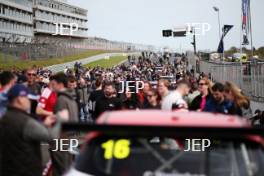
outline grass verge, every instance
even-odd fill
[[[111,68],[115,66],[121,62],[127,59],[127,56],[115,56],[111,57],[108,59],[104,59],[106,58],[98,60],[85,65],[84,66],[88,68],[93,68],[99,66],[105,68]]]
[[[110,52],[111,51],[99,50],[89,50],[75,55],[65,56],[67,57],[53,58],[46,59],[32,60],[24,60],[14,59],[12,56],[6,55],[4,57],[3,53],[0,52],[0,69],[10,69],[14,68],[19,69],[25,69],[34,66],[34,65],[38,67],[44,67],[52,65],[64,63],[86,58],[89,57]]]

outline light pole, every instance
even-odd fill
[[[220,25],[221,27],[220,20],[220,11],[218,7],[214,6],[213,8],[215,12],[216,11],[218,14],[218,19],[219,33],[219,42],[221,39],[221,33],[220,30],[221,32],[221,28]],[[222,57],[222,61],[224,61],[224,49],[223,51],[221,59]]]
[[[215,12],[216,11],[218,14],[218,19],[219,33],[219,38],[221,41],[221,34],[220,30],[221,32],[220,25],[221,27],[220,20],[220,11],[218,7],[214,6],[213,8]]]

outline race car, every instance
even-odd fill
[[[264,176],[264,146],[263,129],[252,129],[247,121],[238,117],[218,114],[195,112],[176,112],[152,110],[145,110],[143,111],[127,111],[107,112],[101,115],[96,125],[74,124],[64,124],[64,130],[70,130],[77,129],[83,131],[91,131],[87,134],[85,143],[73,167],[65,176],[113,176],[184,176]]]

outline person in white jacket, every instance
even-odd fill
[[[167,110],[184,109],[188,109],[188,105],[186,101],[182,98],[187,95],[189,95],[188,94],[190,90],[190,84],[189,82],[185,80],[182,80],[177,83],[177,87],[175,91],[170,92],[162,101],[161,109],[163,110]]]

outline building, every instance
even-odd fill
[[[83,38],[87,38],[87,30],[88,32],[87,24],[88,20],[87,19],[87,10],[74,6],[67,4],[66,1],[50,0],[34,0],[33,10],[34,14],[34,34],[37,35],[52,35],[56,34],[56,26],[57,24],[61,25],[63,22],[63,27],[68,28],[62,31],[67,36]],[[71,24],[77,24],[78,26],[78,31],[74,31],[71,36],[70,27]]]
[[[88,21],[87,17],[88,11],[85,9],[68,4],[66,0],[0,0],[0,52],[12,57],[24,59],[35,59],[61,57],[71,55],[89,50],[100,50],[125,51],[148,50],[150,46],[129,43],[125,42],[111,41],[96,37],[88,37],[88,29],[87,25]],[[57,34],[60,28],[58,26],[63,27],[63,35]],[[76,28],[71,30],[71,26]]]
[[[33,31],[33,12],[32,5],[33,5],[32,1],[28,0],[0,0],[0,42],[16,42],[14,43],[30,42],[34,34]]]
[[[88,32],[87,23],[87,15],[88,11],[84,9],[74,6],[67,4],[67,1],[59,0],[0,0],[0,41],[3,42],[22,43],[26,43],[30,42],[34,39],[53,38],[69,38],[87,38],[87,30]],[[57,30],[56,26],[63,24],[63,32],[66,36],[54,36]],[[71,24],[75,29],[73,30],[79,29],[76,31],[70,32],[70,28]],[[77,24],[78,28],[76,28]]]

